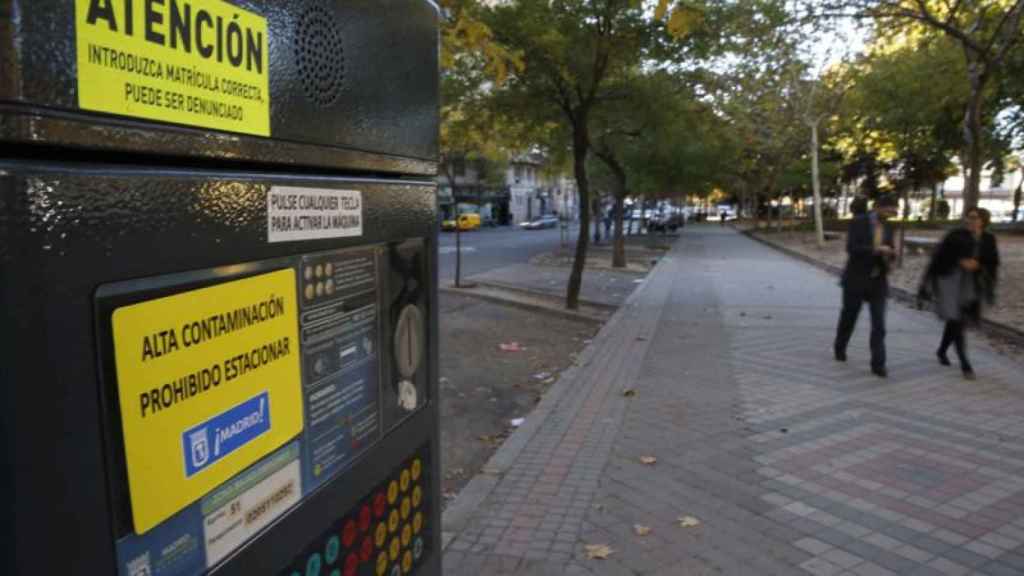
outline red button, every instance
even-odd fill
[[[360,509],[359,520],[359,526],[360,532],[366,532],[370,527],[371,522],[372,518],[371,513],[369,506],[365,505]]]
[[[367,536],[363,541],[361,547],[360,554],[360,558],[362,562],[368,562],[371,560],[374,550],[374,546],[373,541],[371,536]]]
[[[346,524],[343,530],[342,537],[343,544],[345,548],[351,548],[356,538],[356,525],[353,520],[349,520]]]
[[[376,495],[373,502],[374,514],[377,518],[382,518],[386,511],[387,505],[386,496],[381,492]]]
[[[344,576],[355,576],[359,565],[359,559],[357,555],[353,553],[346,558],[344,570]]]

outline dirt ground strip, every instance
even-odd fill
[[[483,466],[512,429],[511,419],[527,417],[537,402],[561,372],[573,364],[578,353],[599,330],[599,323],[554,316],[489,302],[467,296],[442,292],[440,298],[440,352],[443,490],[447,500],[459,491]],[[512,348],[512,342],[518,345],[519,351],[502,351],[501,345]]]

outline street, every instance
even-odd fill
[[[526,262],[536,255],[554,250],[560,246],[562,232],[557,228],[538,230],[523,230],[518,227],[499,227],[497,228],[483,228],[475,231],[462,233],[462,274],[463,278],[495,269],[506,265]],[[451,232],[442,232],[440,236],[439,249],[439,278],[442,286],[451,285],[454,279],[456,256],[456,234]],[[569,243],[573,245],[579,227],[573,226],[568,231]]]

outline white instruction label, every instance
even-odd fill
[[[335,190],[299,187],[275,186],[268,192],[267,205],[267,239],[271,243],[361,236],[363,232],[363,209],[361,192],[356,190]]]
[[[299,501],[301,494],[300,462],[296,459],[224,505],[211,513],[204,518],[204,538],[208,566],[213,566]]]

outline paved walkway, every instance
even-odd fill
[[[741,575],[764,576],[779,574],[858,575],[1023,574],[1024,565],[1024,367],[994,353],[976,338],[971,342],[978,382],[964,382],[955,368],[940,367],[933,357],[941,325],[930,315],[890,303],[889,325],[890,379],[878,380],[868,372],[866,314],[858,326],[846,365],[831,360],[831,344],[840,296],[835,278],[724,228],[689,226],[676,246],[538,407],[445,513],[445,575],[564,574]],[[586,545],[607,544],[613,551],[605,560],[587,558]],[[698,518],[699,526],[680,527],[679,517]],[[634,533],[635,524],[651,527],[644,537]],[[656,456],[654,465],[641,464],[640,456]]]

